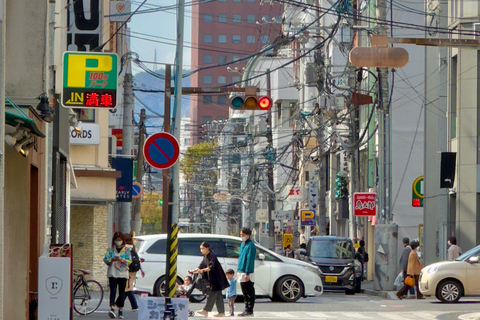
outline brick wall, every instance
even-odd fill
[[[71,209],[71,242],[73,246],[73,269],[85,269],[93,272],[88,278],[96,280],[100,282],[106,291],[108,284],[106,274],[107,268],[103,262],[103,258],[106,250],[109,245],[107,222],[108,220],[108,210],[107,206],[73,206]]]

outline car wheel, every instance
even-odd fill
[[[361,278],[356,278],[355,287],[355,293],[361,293]]]
[[[284,276],[277,281],[274,288],[274,297],[278,297],[281,301],[288,302],[296,302],[299,298],[303,296],[304,292],[303,285],[301,281],[297,278],[293,276]]]
[[[356,289],[346,289],[345,292],[346,295],[354,295],[356,291],[354,290]]]
[[[154,295],[156,296],[163,297],[165,293],[165,276],[161,276],[163,277],[158,278],[154,286]],[[177,281],[176,279],[177,285],[182,285],[182,281],[177,277]]]
[[[436,293],[436,297],[441,301],[445,303],[457,303],[463,294],[463,290],[461,285],[458,281],[452,280],[447,280],[442,282],[438,285]]]

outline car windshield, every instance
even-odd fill
[[[323,240],[319,241],[312,241],[310,249],[310,256],[314,258],[321,258],[344,259],[352,259],[354,258],[352,245],[350,241],[344,240]]]
[[[469,257],[470,256],[478,251],[480,251],[480,246],[478,246],[471,249],[464,253],[456,259],[454,260],[457,261],[462,261]]]

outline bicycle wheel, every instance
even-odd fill
[[[85,315],[93,313],[100,306],[103,299],[103,288],[100,283],[94,280],[88,280],[86,285],[82,285],[77,288],[74,293],[74,311],[81,315]]]

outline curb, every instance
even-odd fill
[[[394,291],[377,291],[369,289],[362,289],[361,292],[365,294],[373,296],[377,296],[381,297],[385,299],[395,300],[399,298],[396,297],[396,292]]]

